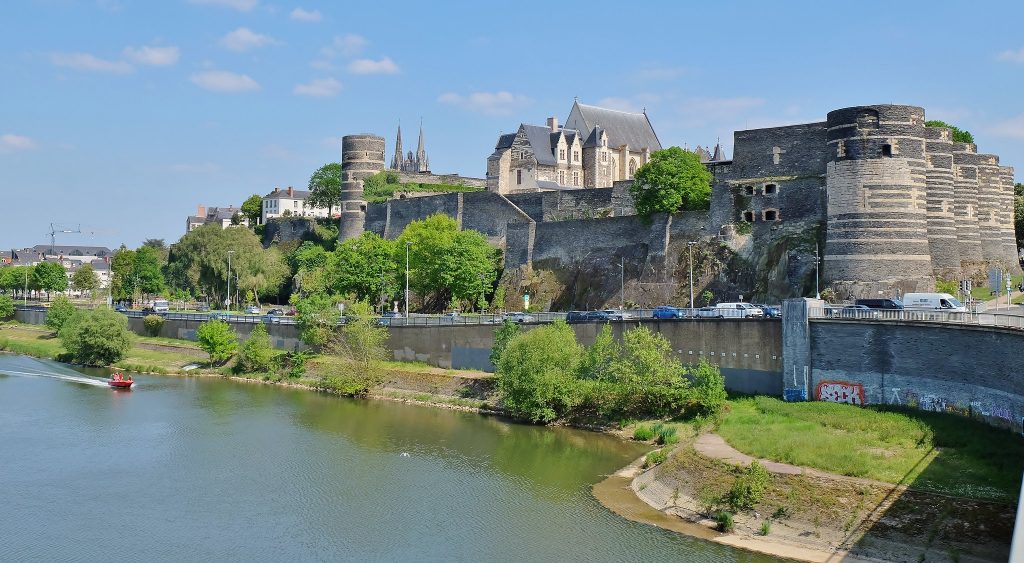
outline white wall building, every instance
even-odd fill
[[[306,190],[299,190],[289,187],[285,189],[275,188],[274,191],[264,196],[261,217],[261,223],[265,224],[268,219],[287,216],[298,217],[310,217],[325,218],[329,216],[328,208],[309,206],[306,202],[310,192]]]

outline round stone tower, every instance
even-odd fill
[[[341,216],[339,228],[339,240],[343,241],[360,236],[364,230],[366,203],[363,197],[363,179],[384,169],[385,138],[370,134],[343,136],[342,141],[342,153],[341,158],[342,176],[341,199]]]
[[[926,170],[928,235],[930,252],[934,274],[938,277],[949,280],[959,279],[961,264],[958,250],[954,211],[955,203],[953,167],[953,151],[952,130],[942,127],[925,127],[927,166]]]
[[[1016,241],[1013,216],[1014,212],[1014,167],[1001,166],[1000,169],[1002,189],[1001,194],[1001,216],[1000,221],[1002,237],[1003,260],[1012,273],[1016,275],[1022,273],[1019,258],[1019,253]]]
[[[985,262],[993,265],[1002,263],[1004,256],[1002,245],[1002,230],[1000,225],[1002,197],[1002,174],[1000,169],[998,156],[989,154],[976,154],[978,177],[978,203],[977,214],[982,255]]]
[[[975,276],[984,272],[985,268],[980,238],[978,216],[978,176],[977,157],[975,145],[968,143],[954,143],[954,211],[958,245],[962,271],[968,276]]]
[[[876,105],[851,107],[830,112],[827,117],[827,133],[831,156],[827,166],[827,234],[823,273],[840,297],[877,297],[880,292],[885,295],[935,289],[928,237],[924,111],[921,107],[894,105]]]

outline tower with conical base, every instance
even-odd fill
[[[385,155],[385,138],[369,134],[343,136],[342,141],[341,165],[342,169],[341,212],[339,231],[339,241],[360,237],[364,230],[366,203],[363,194],[363,180],[368,177],[384,169]]]

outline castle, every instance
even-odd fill
[[[410,222],[440,212],[454,217],[463,228],[479,230],[505,251],[505,277],[524,291],[549,291],[552,306],[602,306],[618,298],[620,274],[625,278],[626,299],[642,305],[682,301],[685,295],[688,242],[698,243],[702,262],[695,284],[714,288],[719,299],[744,295],[769,300],[814,293],[814,271],[843,298],[933,290],[937,281],[982,276],[989,267],[1020,274],[1012,217],[1013,169],[999,164],[998,156],[978,153],[975,145],[953,142],[950,129],[926,127],[923,108],[903,105],[858,106],[833,111],[821,122],[734,132],[734,158],[726,160],[718,146],[712,158],[701,157],[713,175],[711,210],[636,218],[629,191],[632,175],[661,146],[645,114],[631,114],[575,103],[563,128],[553,118],[546,129],[522,124],[516,134],[502,135],[488,160],[487,192],[453,193],[367,205],[362,199],[360,179],[384,167],[384,139],[367,134],[343,138],[343,209],[340,238],[351,238],[367,229],[392,239]],[[603,287],[605,279],[614,278],[615,288]]]

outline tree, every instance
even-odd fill
[[[155,314],[145,315],[143,319],[143,324],[144,328],[149,335],[153,337],[158,337],[165,323],[165,320],[163,316]]]
[[[714,294],[709,290],[704,290],[700,297],[705,306],[708,306],[714,298]]]
[[[108,309],[102,308],[93,310],[79,310],[60,328],[59,337],[64,347],[74,362],[86,365],[109,365],[122,359],[132,344],[132,334],[129,329],[127,317]]]
[[[325,347],[331,340],[341,317],[341,313],[337,306],[336,298],[320,293],[316,293],[297,300],[295,304],[296,312],[296,323],[300,333],[300,339],[309,346],[318,347]]]
[[[142,293],[151,295],[162,293],[165,289],[165,283],[161,268],[160,256],[157,251],[147,246],[143,246],[135,251],[135,258],[133,266],[133,273],[137,280],[138,288]]]
[[[54,262],[41,262],[35,265],[32,274],[32,282],[35,288],[46,291],[48,296],[51,291],[63,291],[67,289],[68,285],[68,279],[64,268],[61,264]]]
[[[952,139],[954,142],[967,143],[975,143],[973,135],[969,131],[961,129],[955,126],[939,120],[930,120],[925,122],[925,127],[942,127],[952,129]]]
[[[352,295],[356,300],[374,302],[400,292],[397,276],[396,245],[395,241],[387,240],[372,232],[367,231],[357,238],[344,241],[327,258],[324,283],[328,290],[337,295]]]
[[[222,364],[232,357],[237,348],[237,334],[229,324],[222,320],[216,319],[201,323],[196,332],[197,341],[201,349],[207,352],[212,364]]]
[[[114,300],[126,300],[133,299],[138,286],[134,273],[135,256],[135,252],[122,245],[115,253],[110,263],[111,275],[111,295]]]
[[[372,308],[369,304],[362,302],[353,302],[349,308],[345,323],[339,331],[334,332],[327,347],[332,354],[340,358],[347,366],[347,376],[333,382],[332,387],[347,394],[363,395],[383,380],[383,373],[381,363],[388,356],[385,346],[388,336],[388,330],[378,324]]]
[[[15,306],[11,297],[6,295],[0,295],[0,320],[7,320],[13,318],[15,314]]]
[[[550,325],[541,326],[514,337],[502,353],[496,371],[497,384],[502,396],[502,403],[513,415],[537,422],[550,422],[568,414],[581,400],[579,380],[574,376],[580,361],[581,351],[571,327],[563,323],[557,322]]]
[[[244,201],[241,206],[241,212],[248,220],[250,227],[254,227],[259,224],[262,216],[263,198],[257,194],[253,194]]]
[[[62,327],[75,313],[77,309],[66,296],[58,296],[48,309],[45,321],[45,325],[56,333],[58,333]]]
[[[82,264],[71,277],[71,285],[73,289],[83,292],[87,291],[91,292],[99,287],[99,279],[91,264]]]
[[[144,240],[142,246],[153,249],[158,254],[161,265],[165,265],[167,262],[169,253],[169,249],[164,239],[150,238]]]
[[[333,208],[341,203],[341,186],[342,180],[341,165],[337,163],[328,163],[318,169],[310,178],[308,186],[309,194],[306,201],[307,206],[328,208],[329,216],[333,216]]]
[[[644,216],[659,212],[674,213],[681,210],[706,210],[710,208],[711,186],[711,174],[695,153],[676,147],[653,152],[650,161],[639,168],[634,176],[630,191],[638,214]]]
[[[493,366],[497,366],[500,360],[502,354],[514,337],[520,333],[520,325],[510,319],[505,319],[500,327],[495,331],[494,342],[492,349],[489,355],[489,359]]]
[[[274,366],[274,354],[268,332],[264,324],[260,323],[255,326],[241,348],[238,359],[238,368],[245,373],[270,372]]]
[[[497,277],[499,251],[490,245],[482,234],[473,230],[460,231],[455,219],[439,213],[425,219],[411,222],[398,238],[395,250],[395,263],[400,264],[405,262],[406,243],[409,243],[410,288],[427,301],[433,301],[434,308],[442,308],[462,302],[474,303],[492,287]]]

